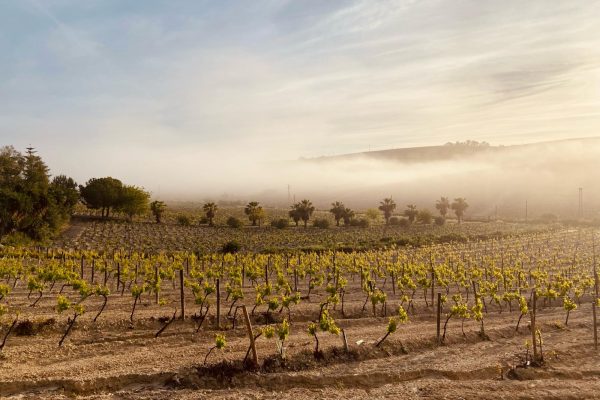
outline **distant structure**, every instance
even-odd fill
[[[579,214],[580,218],[583,218],[584,213],[583,204],[583,188],[580,187],[579,190]]]

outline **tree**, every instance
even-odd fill
[[[391,198],[386,198],[381,202],[379,207],[378,208],[379,210],[383,212],[386,223],[387,225],[389,222],[389,220],[392,215],[393,212],[396,208],[396,204],[392,198],[390,197]]]
[[[0,237],[13,233],[23,233],[35,240],[45,239],[55,233],[70,216],[73,206],[76,202],[77,194],[68,193],[64,198],[61,193],[61,182],[74,183],[70,178],[56,179],[54,185],[51,184],[47,166],[32,148],[28,148],[25,156],[10,146],[0,148]]]
[[[342,202],[337,201],[333,203],[332,202],[332,207],[330,211],[333,215],[336,222],[336,226],[339,226],[340,220],[343,219],[346,212],[346,208]]]
[[[50,193],[54,200],[55,204],[63,210],[69,216],[73,213],[75,205],[79,202],[80,196],[77,183],[71,178],[64,175],[58,175],[53,178],[50,187]]]
[[[21,221],[32,207],[32,205],[28,197],[24,192],[23,172],[25,168],[25,157],[19,152],[12,147],[8,146],[0,148],[0,237],[17,230]]]
[[[414,223],[415,220],[418,214],[418,211],[416,205],[410,204],[411,205],[407,205],[407,209],[404,212],[404,216],[406,216],[411,224]]]
[[[150,204],[150,208],[153,215],[155,217],[156,223],[161,223],[162,217],[166,209],[166,205],[164,202],[156,200],[151,203]]]
[[[214,218],[218,209],[217,205],[213,202],[209,202],[203,205],[203,207],[204,213],[205,211],[206,218],[208,221],[209,226],[214,226]]]
[[[355,213],[352,209],[348,208],[345,208],[344,211],[343,217],[344,225],[349,225],[354,217],[355,217]]]
[[[252,226],[256,226],[258,221],[258,227],[261,223],[265,216],[265,212],[262,206],[260,206],[258,202],[252,201],[246,205],[244,211],[247,216],[252,223]]]
[[[296,212],[293,217],[291,213],[290,215],[293,219],[295,215],[300,217],[298,218],[303,221],[305,229],[307,226],[307,224],[315,209],[311,201],[305,199],[297,203],[292,206],[292,210],[295,210]]]
[[[299,222],[301,219],[300,211],[294,208],[294,206],[292,206],[292,209],[288,212],[288,216],[293,220],[296,226],[298,226]]]
[[[427,224],[425,225],[431,224],[433,218],[432,214],[429,210],[425,209],[418,211],[417,217],[417,221],[422,224]]]
[[[60,217],[56,212],[57,211],[49,195],[49,188],[50,184],[49,179],[48,168],[39,156],[37,156],[33,148],[28,148],[25,157],[25,167],[23,173],[23,193],[27,198],[29,209],[23,217],[20,223],[19,230],[25,233],[32,238],[39,239],[49,236],[51,232],[59,227],[61,222]]]
[[[113,208],[118,207],[123,185],[120,180],[110,177],[103,178],[93,178],[88,181],[85,186],[80,186],[80,191],[83,202],[89,209],[101,209],[103,218],[108,218],[110,214],[110,209]]]
[[[461,223],[463,218],[464,213],[469,206],[465,199],[463,198],[455,198],[453,203],[451,205],[451,209],[454,211],[459,223]]]
[[[133,216],[143,214],[147,212],[149,208],[149,202],[150,194],[142,189],[134,186],[129,186],[127,185],[122,187],[116,209],[117,210],[126,214],[130,222],[133,218]]]
[[[440,199],[436,201],[436,203],[435,207],[439,212],[441,216],[445,219],[448,211],[450,207],[450,203],[448,198],[446,197],[441,197]]]

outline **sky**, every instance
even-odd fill
[[[483,140],[495,144],[514,144],[598,135],[600,124],[600,1],[374,0],[157,1],[87,0],[0,0],[0,145],[12,145],[21,150],[32,144],[56,174],[65,173],[82,182],[92,177],[111,175],[151,190],[157,197],[192,187],[189,192],[232,191],[240,181],[267,182],[283,160],[467,140]]]

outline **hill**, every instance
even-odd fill
[[[600,137],[589,137],[587,138],[579,138],[558,140],[506,146],[502,145],[497,146],[491,145],[486,142],[469,141],[463,142],[448,143],[444,145],[401,148],[355,153],[332,156],[327,156],[305,159],[304,161],[314,162],[347,161],[362,158],[392,161],[396,161],[406,163],[417,163],[467,159],[476,156],[487,156],[507,154],[524,150],[538,150],[543,151],[549,147],[555,148],[563,145],[571,145],[575,143],[586,145],[595,145],[600,144]]]

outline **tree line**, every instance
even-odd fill
[[[18,151],[11,146],[0,147],[0,240],[9,235],[14,235],[17,239],[27,237],[34,240],[46,240],[55,235],[69,221],[79,201],[91,209],[101,210],[102,218],[108,218],[112,210],[123,213],[131,220],[133,216],[146,213],[149,208],[150,194],[141,188],[124,184],[119,180],[111,177],[90,179],[85,185],[78,185],[72,178],[62,175],[51,177],[48,167],[33,148],[28,148],[25,154]]]
[[[407,218],[401,219],[393,215],[398,205],[391,197],[383,199],[377,209],[368,209],[365,214],[367,218],[357,218],[357,213],[339,201],[333,202],[329,211],[338,227],[342,221],[345,226],[359,226],[364,227],[369,225],[369,220],[375,220],[379,218],[381,212],[385,221],[386,225],[409,225],[414,223],[431,224],[435,218],[435,224],[443,225],[451,209],[456,216],[458,223],[462,222],[466,210],[469,206],[465,198],[457,198],[452,202],[445,196],[436,201],[435,206],[440,215],[434,218],[433,214],[427,209],[418,209],[416,205],[410,203],[401,215]],[[302,223],[306,228],[316,209],[312,202],[306,198],[292,205],[288,211],[287,218],[274,219],[270,225],[279,228],[288,227],[290,219],[297,227]],[[244,212],[253,226],[260,226],[266,217],[266,212],[259,202],[251,201],[244,207]],[[219,208],[215,202],[208,202],[202,205],[203,215],[200,220],[200,224],[204,223],[210,226],[214,226],[214,221]],[[156,201],[151,204],[151,209],[157,223],[161,223],[163,215],[166,209],[166,203]],[[234,228],[242,227],[243,222],[232,216],[227,221],[227,225]],[[180,225],[192,225],[189,217],[180,215],[176,218]],[[325,219],[315,219],[313,225],[324,228],[329,226],[329,221]]]
[[[151,212],[157,223],[161,223],[167,207],[165,203],[157,200],[150,203],[150,193],[139,187],[125,184],[118,179],[110,177],[92,178],[83,185],[79,185],[71,178],[61,174],[51,179],[48,168],[33,148],[28,148],[24,155],[10,146],[0,148],[0,239],[12,234],[24,235],[35,240],[45,240],[55,235],[70,218],[79,202],[92,210],[99,210],[103,219],[107,219],[116,212],[124,214],[130,222],[136,216]],[[372,219],[378,218],[378,211],[382,212],[386,224],[393,225],[403,223],[411,224],[415,222],[431,223],[433,216],[428,210],[418,210],[415,205],[409,204],[403,214],[406,218],[401,220],[393,216],[397,206],[392,197],[382,200],[377,210],[367,210],[366,216]],[[291,219],[298,227],[301,221],[306,228],[316,208],[309,199],[304,199],[292,205],[288,211],[288,219],[282,218],[272,221],[272,225],[281,228],[286,227]],[[330,211],[337,225],[369,226],[367,218],[358,218],[355,211],[347,207],[340,201],[332,202]],[[457,198],[451,203],[448,198],[443,197],[434,205],[440,214],[441,220],[435,222],[444,222],[449,210],[453,210],[460,224],[468,204],[464,198]],[[266,211],[258,201],[251,201],[244,207],[244,213],[253,226],[260,226],[266,218]],[[204,215],[201,221],[213,227],[219,205],[213,202],[206,202],[202,208]],[[231,216],[226,224],[233,227],[239,227],[244,223]],[[325,219],[315,219],[314,226],[327,227],[330,222]],[[178,216],[178,222],[189,225],[189,220],[185,223],[183,216]]]
[[[79,199],[79,194],[77,185],[73,179],[61,174],[50,179],[49,169],[33,148],[28,148],[25,154],[16,150],[11,146],[0,147],[0,239],[11,234],[28,237],[35,240],[43,240],[49,238],[60,229],[69,218]]]
[[[80,185],[79,188],[82,203],[90,209],[100,210],[102,218],[109,218],[111,210],[125,214],[130,221],[134,216],[139,215],[146,214],[150,208],[150,193],[136,186],[123,184],[120,180],[110,177],[103,178],[93,178],[87,181],[85,185]]]

